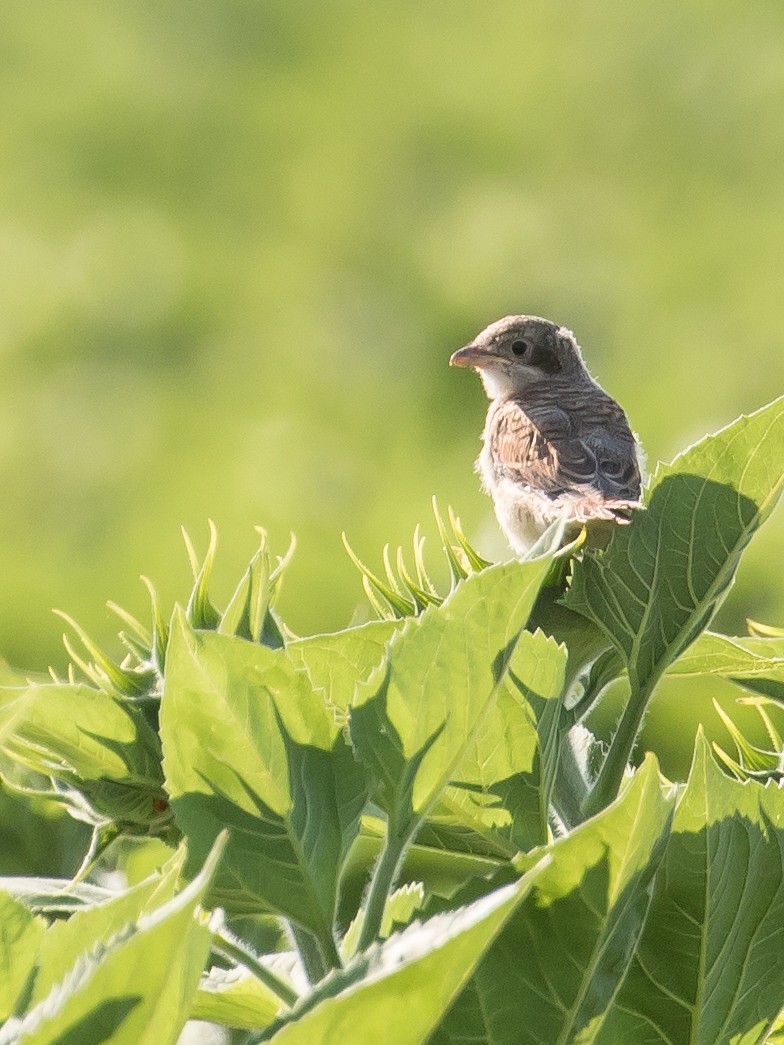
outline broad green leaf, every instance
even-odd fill
[[[629,966],[647,914],[650,882],[664,848],[674,799],[663,794],[656,760],[650,755],[620,798],[613,805],[550,847],[551,863],[536,875],[532,887],[432,1039],[432,1045],[455,1045],[469,1040],[474,1045],[568,1045],[593,1041],[589,1029],[608,1007]],[[618,1037],[615,1045],[630,1043],[632,1039]]]
[[[736,682],[743,687],[766,695],[779,702],[784,702],[784,641],[780,638],[745,637],[731,637],[705,631],[671,667],[668,674],[677,677],[716,675]]]
[[[88,780],[110,779],[140,786],[155,786],[161,779],[159,746],[154,733],[140,714],[126,702],[87,686],[50,683],[22,688],[0,688],[0,725],[7,716],[16,722],[4,745],[8,752],[33,770],[49,775],[56,775],[58,771]],[[16,718],[20,701],[24,709],[20,717]]]
[[[360,956],[345,970],[328,979],[304,1004],[302,1010],[292,1012],[292,1022],[263,1037],[280,1045],[361,1045],[371,1042],[393,1042],[397,1045],[421,1045],[501,928],[531,888],[539,868],[535,868],[522,879],[452,913],[435,916],[423,924],[416,923]]]
[[[431,807],[466,754],[502,684],[513,648],[528,617],[552,557],[532,561],[508,563],[490,568],[465,580],[441,606],[428,608],[420,617],[408,621],[389,643],[387,670],[374,687],[367,686],[371,698],[352,708],[350,722],[352,742],[378,781],[377,797],[399,829],[412,824]]]
[[[784,950],[780,944],[784,915],[784,794],[778,787],[733,781],[716,767],[703,736],[699,735],[688,786],[680,799],[664,860],[655,879],[653,899],[648,920],[628,976],[596,1041],[609,1045],[619,1042],[658,1042],[693,1045],[750,1044],[762,1041],[777,1017],[784,998]]]
[[[138,710],[125,701],[88,686],[50,683],[22,688],[0,688],[0,736],[5,724],[11,723],[1,746],[6,756],[29,769],[53,778],[82,795],[95,811],[97,816],[131,824],[147,825],[157,819],[166,797],[161,787],[162,775],[158,737]]]
[[[177,820],[188,838],[193,860],[202,858],[223,826],[230,828],[230,839],[213,896],[234,913],[257,913],[260,908],[282,913],[329,942],[342,866],[357,829],[366,798],[365,777],[336,721],[304,671],[298,669],[284,650],[275,650],[226,635],[192,632],[180,613],[173,623],[168,653],[161,721],[166,777]]]
[[[16,1003],[34,967],[37,952],[44,934],[45,923],[7,893],[0,891],[0,1024],[13,1014]]]
[[[565,684],[566,691],[571,695],[583,689],[585,677],[590,667],[600,655],[612,648],[612,644],[602,629],[582,615],[567,608],[563,603],[562,587],[547,586],[542,590],[532,613],[528,628],[536,627],[566,647],[568,655]]]
[[[453,820],[482,834],[501,848],[503,842],[509,855],[545,844],[548,839],[548,808],[558,760],[559,745],[558,724],[564,685],[567,655],[565,649],[539,631],[522,633],[511,657],[507,674],[496,701],[490,709],[429,820],[448,824]]]
[[[76,957],[82,953],[88,945],[93,947],[104,946],[130,923],[137,920],[143,912],[155,909],[174,896],[178,877],[183,864],[184,852],[180,852],[171,858],[160,874],[155,874],[133,888],[115,896],[108,902],[75,912],[68,920],[57,921],[52,924],[42,941],[37,957],[37,970],[31,997],[31,1005],[43,1000],[72,967]]]
[[[367,624],[332,634],[318,635],[288,643],[287,651],[292,663],[306,671],[313,686],[323,694],[323,699],[339,720],[345,720],[348,708],[352,705],[357,685],[366,681],[372,672],[383,660],[387,643],[401,626],[400,621],[374,621]]]
[[[219,843],[200,874],[180,894],[153,910],[146,910],[147,896],[127,923],[104,942],[88,937],[74,943],[73,963],[64,978],[38,1003],[19,1019],[11,1019],[0,1031],[0,1045],[63,1045],[68,1042],[90,1045],[111,1041],[112,1045],[174,1045],[187,1018],[211,942],[211,931],[199,911],[221,850]]]
[[[191,1018],[224,1024],[231,1027],[252,1030],[266,1028],[279,1014],[282,1007],[280,999],[254,976],[240,966],[230,970],[212,967],[201,979],[190,1014]]]
[[[69,914],[83,907],[97,905],[111,900],[114,894],[107,888],[84,882],[75,882],[70,879],[27,876],[0,877],[0,889],[8,893],[34,913],[53,914]]]
[[[600,627],[625,657],[633,693],[643,691],[690,643],[706,625],[730,583],[744,548],[776,503],[784,483],[784,397],[695,444],[671,463],[657,469],[646,496],[646,510],[636,514],[633,524],[618,529],[606,553],[587,554],[577,568],[565,603]]]

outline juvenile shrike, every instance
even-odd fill
[[[537,316],[508,316],[486,327],[472,342],[452,355],[450,365],[477,369],[491,401],[483,433],[483,448],[476,463],[485,489],[492,498],[500,525],[516,554],[524,554],[551,523],[563,518],[572,533],[586,524],[600,544],[613,523],[629,523],[632,510],[640,507],[641,467],[639,446],[620,405],[600,388],[585,368],[577,341],[570,330]]]

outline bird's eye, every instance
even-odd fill
[[[527,341],[519,339],[512,342],[511,347],[512,352],[517,356],[523,356],[527,351],[529,346]]]

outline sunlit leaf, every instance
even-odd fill
[[[566,603],[600,628],[625,660],[631,693],[587,809],[594,812],[614,796],[634,744],[652,689],[671,662],[683,652],[707,625],[731,583],[743,550],[775,505],[784,484],[784,401],[783,397],[751,415],[743,417],[684,452],[669,465],[658,467],[645,496],[646,510],[638,512],[630,525],[618,529],[606,553],[586,553],[576,567]]]
[[[326,981],[293,1015],[296,1020],[263,1037],[280,1045],[360,1045],[391,1040],[392,1034],[396,1045],[421,1045],[489,945],[533,885],[536,869],[516,883],[500,889],[467,907],[414,924],[358,958],[347,969]]]
[[[375,621],[332,634],[318,635],[290,642],[287,647],[287,653],[293,664],[305,670],[314,688],[320,691],[326,704],[340,721],[345,720],[348,709],[354,701],[357,686],[367,680],[372,672],[383,660],[387,643],[402,625],[393,621]]]
[[[680,799],[664,860],[655,880],[653,898],[648,920],[629,973],[596,1040],[602,1045],[655,1041],[707,1045],[728,1042],[748,1044],[762,1041],[780,1011],[784,994],[784,953],[780,941],[784,917],[784,792],[776,787],[734,781],[719,770],[712,759],[705,739],[699,736],[687,789]]]
[[[605,1013],[629,966],[644,925],[650,898],[650,884],[666,840],[674,800],[663,793],[655,760],[651,756],[616,803],[550,847],[551,863],[536,874],[532,887],[432,1039],[432,1045],[456,1045],[467,1040],[478,1045],[535,1045],[594,1041],[591,1030]],[[637,1038],[614,1038],[615,1045],[631,1045]]]
[[[65,1042],[94,1043],[111,1040],[112,1045],[174,1045],[187,1018],[210,945],[211,932],[199,912],[219,855],[219,844],[200,874],[182,892],[151,910],[148,906],[149,896],[139,892],[136,903],[124,911],[127,920],[107,938],[89,936],[71,939],[71,965],[61,980],[38,1002],[0,1029],[1,1045],[61,1045]]]
[[[378,780],[378,796],[391,816],[409,821],[428,810],[450,779],[480,727],[482,719],[501,687],[511,654],[529,614],[550,561],[547,557],[530,562],[495,566],[466,580],[441,607],[431,608],[396,634],[389,647],[388,669],[367,700],[351,710],[352,741]]]
[[[512,654],[504,684],[452,778],[430,820],[441,818],[448,824],[452,819],[483,834],[498,845],[505,841],[509,855],[544,844],[548,839],[548,813],[559,753],[558,727],[566,664],[566,651],[541,632],[523,632]]]
[[[22,689],[0,688],[0,731],[11,722],[1,748],[12,760],[36,772],[53,777],[65,787],[80,791],[97,816],[133,824],[150,824],[159,819],[166,800],[162,787],[159,739],[138,708],[103,691],[86,686],[50,683]]]
[[[45,924],[41,918],[35,916],[24,906],[0,888],[0,1024],[14,1013],[15,1005],[34,968],[37,952],[44,934]]]
[[[342,865],[357,830],[366,798],[365,779],[337,723],[305,673],[281,650],[274,650],[230,636],[191,631],[181,613],[172,625],[161,717],[167,783],[178,822],[188,837],[196,861],[201,858],[223,826],[230,827],[230,839],[214,893],[230,910],[254,913],[261,907],[284,914],[329,941]]]
[[[671,465],[658,467],[646,496],[646,510],[636,514],[631,525],[618,529],[606,553],[587,554],[576,568],[566,604],[596,623],[625,656],[632,688],[641,689],[689,645],[710,618],[731,581],[743,549],[774,506],[784,484],[784,399],[779,399],[751,415],[743,417],[679,455]]]

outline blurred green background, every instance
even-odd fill
[[[178,530],[183,523],[203,550],[210,516],[219,526],[218,596],[224,595],[256,545],[252,525],[262,523],[281,552],[293,530],[299,543],[279,608],[300,633],[338,628],[351,620],[361,602],[358,578],[339,542],[344,528],[358,554],[375,566],[384,542],[408,542],[418,520],[433,538],[430,496],[455,506],[469,535],[491,556],[508,555],[472,469],[486,403],[477,379],[447,367],[448,355],[489,322],[511,311],[543,314],[575,329],[594,374],[625,407],[653,463],[784,391],[784,7],[772,0],[746,5],[670,0],[653,5],[536,2],[223,0],[38,3],[6,0],[0,8],[0,471],[0,653],[20,668],[62,667],[61,625],[48,611],[60,606],[105,641],[117,630],[104,600],[147,613],[140,572],[154,579],[166,603],[185,594],[190,575]],[[746,615],[784,624],[780,568],[784,513],[780,511],[753,544],[720,623],[741,630]],[[707,690],[669,686],[650,714],[647,741],[663,752],[667,769],[681,767],[698,717],[711,718]]]

